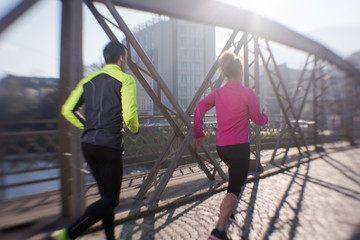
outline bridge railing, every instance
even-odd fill
[[[57,119],[31,122],[16,122],[0,123],[1,129],[0,139],[1,143],[0,168],[0,199],[7,199],[60,189],[60,164],[58,150],[58,140]],[[150,172],[151,168],[163,152],[166,145],[173,132],[172,128],[160,117],[140,117],[141,133],[136,136],[132,134],[125,128],[123,135],[125,143],[124,160],[124,176],[129,177]],[[265,149],[286,148],[286,145],[276,146],[279,136],[286,125],[283,118],[272,116],[269,122],[266,126],[261,127],[261,149]],[[211,152],[216,156],[216,134],[217,124],[213,115],[208,115],[206,119],[204,128],[208,139],[206,144]],[[320,133],[323,142],[342,140],[341,121],[330,121],[327,129]],[[313,143],[314,122],[302,120],[299,124],[306,138],[308,146]],[[189,152],[185,152],[182,157],[181,164],[187,164],[196,162]],[[250,128],[251,149],[255,150],[255,142],[253,138],[255,134]],[[283,139],[290,139],[282,142],[290,142],[291,148],[291,136],[282,136]],[[93,182],[92,176],[88,174],[87,179],[87,183]],[[81,171],[89,173],[86,167]]]

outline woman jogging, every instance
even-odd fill
[[[212,231],[209,239],[213,239],[217,240],[228,239],[224,229],[226,222],[229,218],[234,208],[241,189],[247,178],[249,167],[250,157],[249,134],[249,122],[250,118],[256,125],[264,125],[268,123],[268,118],[266,114],[260,112],[257,99],[254,91],[243,86],[241,82],[242,81],[243,67],[240,59],[234,53],[228,52],[224,52],[220,57],[220,67],[223,73],[227,78],[227,83],[222,87],[213,91],[206,97],[197,104],[194,116],[194,134],[196,139],[194,144],[196,148],[200,148],[206,137],[203,128],[203,117],[207,111],[216,106],[216,113],[218,128],[217,127],[216,146],[218,154],[222,161],[228,166],[229,171],[229,181],[226,195],[221,204],[219,218],[216,226]]]

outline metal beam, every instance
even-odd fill
[[[156,79],[158,84],[174,109],[179,115],[180,119],[190,128],[191,124],[184,112],[174,97],[164,81],[155,68],[150,60],[146,54],[142,49],[140,45],[136,39],[133,35],[128,27],[120,16],[115,7],[110,0],[104,0],[104,3],[112,15],[119,26],[126,36],[130,41],[139,56],[142,60],[145,65],[150,71]]]
[[[294,31],[284,26],[259,15],[230,5],[213,0],[184,0],[180,1],[174,0],[149,0],[145,1],[141,0],[111,0],[115,5],[159,14],[191,21],[233,29],[245,31],[257,36],[289,46],[315,55],[320,59],[325,59],[349,74],[353,76],[356,80],[360,82],[360,72],[351,64],[321,44]]]
[[[188,107],[185,114],[189,117],[191,113],[193,113],[197,102],[200,100],[201,96],[211,83],[211,80],[216,72],[218,68],[218,58],[209,71],[203,82],[199,88],[191,102]],[[151,172],[148,176],[145,182],[139,191],[136,199],[142,199],[155,181],[156,181],[156,176],[160,168],[163,163],[162,159],[164,159],[166,155],[164,154],[156,163],[153,168]],[[210,163],[213,163],[215,167],[215,170],[219,171],[220,176],[225,180],[227,180],[226,175],[218,165],[216,161],[207,148],[203,146],[203,150],[208,158],[210,159]],[[237,31],[234,31],[225,45],[223,51],[230,48],[234,40],[238,33]],[[152,201],[159,199],[164,188],[161,182],[159,186],[159,191],[156,191],[152,197]],[[174,145],[177,138],[175,134],[173,134],[170,139],[171,139],[166,147],[165,152],[168,152],[173,145]],[[201,168],[207,173],[209,171],[206,167],[198,157],[195,153],[195,158],[199,163]],[[173,172],[173,167],[171,169],[169,166],[167,175],[162,178],[165,179],[160,181],[168,181],[170,176]],[[240,49],[242,45],[243,39],[238,43],[238,47],[235,49]],[[172,161],[171,166],[176,166],[178,161],[176,156],[173,160],[176,160],[176,164],[174,165],[174,161]],[[188,134],[192,134],[192,129],[188,133],[184,140],[183,145],[187,140]],[[210,180],[214,178],[208,176]],[[194,153],[190,152],[194,155],[195,151],[193,149]],[[177,155],[179,155],[180,151]]]
[[[296,131],[298,127],[300,131],[301,130],[299,125],[298,122],[300,120],[301,114],[303,110],[307,96],[310,91],[310,89],[312,81],[316,81],[313,77],[315,76],[313,76],[315,69],[316,68],[314,68],[312,72],[312,76],[308,80],[306,84],[305,91],[303,95],[304,96],[297,98],[301,100],[301,102],[296,115],[294,119],[296,123],[294,127],[291,131],[291,136],[294,136]],[[298,81],[297,90],[296,88],[295,92],[293,96],[293,100],[290,103],[294,106],[297,99],[296,97],[299,91],[298,92],[298,89],[300,85],[302,81],[303,83],[305,71],[310,59],[310,54],[307,59],[300,77]],[[286,145],[286,151],[285,149],[286,154],[288,153],[290,146],[290,141],[288,141]],[[317,67],[316,66],[316,60],[314,60],[314,67]],[[282,162],[282,164],[285,164],[285,157]],[[281,138],[282,137],[278,138],[281,139]]]
[[[117,24],[112,23],[126,35],[128,45],[132,46],[142,60],[142,61],[149,72],[144,72],[153,78],[157,83],[159,92],[157,95],[148,84],[140,71],[144,71],[129,58],[128,65],[144,88],[160,109],[173,128],[174,129],[177,140],[182,142],[186,141],[185,136],[186,134],[182,132],[183,125],[188,128],[188,135],[192,125],[189,119],[182,110],[153,65],[128,27],[116,10],[112,2],[108,0],[104,0],[104,3],[114,18]],[[147,184],[143,185],[138,194],[138,198],[142,198],[143,192],[146,193],[156,174],[158,170],[157,166],[161,165],[164,160],[168,160],[172,153],[167,150],[164,153],[157,163],[154,167],[146,181]],[[114,38],[115,35],[111,32],[104,20],[104,17],[99,14],[92,3],[89,1],[85,1],[95,15],[96,18],[110,38]],[[196,152],[188,141],[186,144],[190,152],[195,158],[199,164],[200,167],[211,180],[213,177],[201,159],[196,153]],[[219,165],[206,148],[204,148],[204,152],[209,156],[210,160],[223,179],[227,178]],[[156,190],[152,199],[160,197],[169,179],[165,177],[161,181],[160,187]],[[177,166],[179,160],[184,150],[184,148],[177,149],[176,157],[170,159],[172,165]],[[174,110],[170,109],[163,104],[161,98],[161,92],[163,92],[170,102]],[[181,117],[178,119],[174,119],[169,112],[173,112],[176,116]],[[172,174],[173,170],[169,169],[169,174]]]
[[[81,215],[85,205],[85,179],[84,175],[80,170],[83,162],[80,147],[79,137],[81,132],[74,127],[71,127],[69,122],[61,116],[60,112],[61,106],[64,103],[71,91],[82,77],[82,0],[63,0],[61,32],[61,50],[59,92],[59,143],[59,155],[61,166],[61,172],[62,216],[69,218],[74,219]]]
[[[39,1],[37,0],[24,0],[19,4],[3,18],[0,21],[0,34],[15,21],[24,13],[29,9],[36,3]]]
[[[319,85],[319,82],[324,82],[322,81],[321,72],[321,66],[319,62],[321,62],[319,60],[315,59],[313,75],[314,78],[312,84],[313,82],[313,119],[315,123],[314,124],[314,133],[313,131],[314,137],[314,142],[315,150],[318,151],[323,150],[322,143],[322,141],[319,141],[319,130],[321,130],[321,119],[322,121],[320,114],[321,110],[319,110],[320,105],[319,103],[322,90]]]
[[[262,61],[266,71],[268,77],[272,86],[280,107],[283,113],[285,120],[285,122],[290,131],[292,135],[292,139],[293,139],[300,155],[302,154],[301,149],[301,145],[298,140],[295,134],[295,129],[299,134],[302,142],[306,149],[306,153],[309,154],[309,153],[306,141],[297,121],[298,120],[294,109],[293,103],[292,103],[282,77],[279,70],[267,40],[266,42],[266,49],[269,55],[268,60],[265,59],[264,55],[260,49],[259,53]],[[273,161],[276,154],[278,143],[274,150],[271,161]],[[292,126],[290,122],[290,117],[296,120],[295,125],[296,126]],[[272,64],[276,72],[273,72],[269,67],[269,63],[273,63]],[[285,160],[287,156],[288,150],[287,150],[283,159]],[[283,134],[286,129],[284,128],[281,134]],[[282,95],[280,91],[284,92]]]
[[[111,40],[117,40],[116,36],[114,34],[106,23],[103,17],[95,7],[92,0],[84,0],[84,2],[88,7],[89,9],[92,13],[96,19],[110,39]]]
[[[356,81],[360,82],[360,71],[351,64],[324,46],[311,39],[293,31],[286,27],[257,14],[223,3],[212,0],[181,0],[183,1],[169,0],[165,1],[161,0],[111,0],[115,5],[134,9],[146,11],[192,21],[199,22],[205,24],[218,26],[250,32],[255,35],[301,50],[314,54],[319,58],[325,59],[338,67],[353,77]],[[0,21],[0,34],[33,5],[39,0],[25,0],[13,10]],[[96,0],[99,2],[103,2],[103,0]]]
[[[254,87],[255,93],[258,99],[259,105],[262,102],[260,98],[260,86],[259,65],[259,51],[258,38],[254,36],[254,65],[253,69],[254,73]],[[255,171],[263,171],[263,168],[261,164],[260,157],[261,145],[261,141],[260,126],[256,125],[255,128],[255,145],[256,149],[255,162]],[[264,106],[259,106],[262,107]]]

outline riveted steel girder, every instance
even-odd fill
[[[145,79],[142,73],[144,69],[133,62],[129,53],[128,65],[137,78],[149,95],[157,105],[174,130],[177,142],[171,142],[158,161],[147,178],[145,183],[139,191],[137,198],[141,199],[148,190],[149,187],[154,186],[156,189],[150,200],[155,201],[159,199],[169,180],[173,172],[177,166],[185,149],[187,148],[197,161],[200,167],[210,179],[214,178],[209,171],[203,162],[196,153],[190,143],[193,134],[191,122],[182,110],[165,83],[130,30],[119,14],[110,0],[104,0],[104,4],[115,19],[116,23],[112,23],[124,33],[127,39],[127,44],[132,46],[144,64],[148,71],[150,78],[151,76],[158,85],[158,90],[166,96],[173,108],[173,111],[164,105],[161,98],[161,94],[156,94]],[[89,7],[100,24],[108,35],[110,39],[113,39],[115,35],[111,33],[111,31],[105,24],[104,18],[98,13],[95,7],[90,0],[86,0],[85,2]],[[220,167],[216,160],[205,147],[202,148],[210,160],[211,163],[223,179],[227,179],[226,175]],[[157,181],[157,175],[160,165],[167,160],[171,161],[166,173],[160,177],[160,181]],[[174,119],[169,112],[175,113],[178,119]],[[183,132],[182,127],[187,127],[187,131]],[[177,146],[181,141],[179,149]]]
[[[299,142],[304,145],[308,153],[306,141],[302,135],[302,131],[297,122],[300,118],[303,107],[315,77],[316,61],[323,59],[335,65],[355,80],[360,81],[360,72],[352,65],[322,45],[273,21],[253,13],[213,0],[179,0],[94,0],[105,4],[116,21],[115,25],[125,33],[129,45],[133,47],[141,58],[147,69],[146,70],[129,60],[129,66],[154,102],[159,105],[161,110],[174,130],[174,134],[166,149],[139,192],[137,197],[141,199],[151,187],[157,185],[157,189],[150,200],[154,201],[159,200],[174,170],[180,161],[182,153],[188,148],[210,180],[214,178],[191,145],[192,133],[190,116],[203,93],[209,86],[213,89],[219,87],[225,78],[221,75],[216,82],[210,82],[217,69],[217,61],[212,67],[188,108],[186,112],[182,110],[176,100],[127,26],[115,9],[114,5],[166,15],[172,17],[210,25],[228,28],[234,31],[233,35],[224,49],[227,49],[234,36],[240,31],[244,32],[242,39],[236,44],[234,52],[238,53],[244,45],[245,85],[249,86],[249,72],[250,64],[254,64],[254,76],[255,88],[258,87],[259,73],[259,60],[261,60],[277,97],[288,126],[291,132],[292,139],[296,144],[300,154],[302,154]],[[68,93],[72,84],[81,78],[81,50],[71,51],[73,49],[81,49],[81,0],[63,0],[63,25],[61,61],[61,81],[59,87],[62,92],[59,100],[64,100]],[[291,98],[284,86],[284,82],[268,43],[270,41],[274,42],[306,52],[316,59],[312,79],[306,82],[305,93],[301,98],[300,108],[295,109],[295,103],[298,88],[296,88],[295,95]],[[61,160],[67,169],[71,169],[70,162],[71,152],[74,159],[80,158],[69,142],[64,133],[71,130],[63,118],[60,122],[60,132],[63,132],[60,141],[62,155]],[[23,13],[39,0],[24,0],[0,22],[0,34],[5,29]],[[75,196],[71,191],[80,192],[75,188],[64,191],[63,202],[69,204],[62,209],[66,216],[74,216],[75,211],[77,206],[81,206],[81,201],[74,201]],[[116,39],[103,17],[97,12],[91,0],[83,0],[88,6],[110,39]],[[146,71],[150,72],[149,76],[155,79],[159,86],[157,95],[147,83],[143,75]],[[64,184],[71,182],[75,185],[83,185],[77,170],[71,174],[79,178],[72,180],[66,173],[62,173]],[[225,181],[226,176],[218,164],[204,146],[204,151],[215,169]],[[248,61],[248,33],[254,40],[254,61]],[[167,172],[159,179],[158,170],[164,160],[171,161]],[[161,92],[168,98],[174,110],[169,109],[162,103]],[[266,42],[265,50],[258,47],[260,37]],[[347,122],[352,120],[348,110],[344,114]],[[351,135],[352,126],[350,121],[347,132]],[[354,93],[353,89],[347,90],[353,94],[349,94],[347,102]],[[296,121],[295,127],[291,125],[290,118]],[[175,113],[178,119],[174,119],[170,112]],[[269,58],[264,57],[265,52],[269,52]],[[260,147],[260,137],[255,144]],[[318,94],[314,92],[314,102],[317,98]],[[317,115],[316,102],[314,108],[315,115]],[[304,71],[309,62],[308,58],[304,67]],[[304,79],[300,77],[298,87]],[[76,164],[76,168],[80,167],[80,160]],[[324,94],[325,89],[317,89]],[[273,150],[275,155],[278,146]],[[257,137],[260,133],[257,128]],[[313,134],[316,138],[317,131]],[[256,149],[258,155],[260,149]],[[72,202],[67,199],[73,198]],[[286,151],[290,148],[288,144]]]
[[[346,72],[360,82],[360,72],[351,64],[321,44],[294,31],[284,26],[259,15],[230,5],[213,0],[184,0],[180,1],[174,0],[149,0],[145,1],[141,0],[111,0],[116,5],[146,11],[201,23],[249,32],[256,36],[280,43],[315,55],[320,59],[325,59],[339,68]]]
[[[36,3],[39,1],[37,0],[23,0],[23,1],[16,6],[16,7],[0,20],[0,34],[9,26],[15,21],[24,13]]]
[[[75,219],[81,215],[85,205],[85,175],[79,170],[83,167],[83,163],[79,140],[80,134],[80,130],[71,126],[69,122],[63,117],[59,117],[59,157],[61,165],[62,211],[64,217]],[[61,57],[60,65],[59,96],[59,111],[58,116],[61,116],[60,112],[61,106],[69,96],[70,92],[76,85],[83,75],[82,70],[83,63],[82,60],[82,0],[63,0],[61,32],[61,49],[60,53]]]

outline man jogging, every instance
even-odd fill
[[[101,197],[102,198],[88,207],[80,218],[67,228],[55,232],[52,236],[58,240],[67,240],[76,238],[92,225],[101,220],[105,231],[106,239],[111,240],[115,239],[114,232],[114,210],[118,203],[122,179],[122,155],[123,141],[122,137],[123,121],[132,133],[137,134],[139,130],[136,96],[136,85],[133,77],[125,73],[126,57],[126,47],[118,41],[112,41],[106,45],[103,51],[106,65],[100,70],[92,73],[81,80],[72,92],[62,107],[62,115],[71,123],[77,127],[84,130],[81,139],[82,152],[87,162],[96,181]],[[85,118],[79,112],[79,108],[85,103]]]

